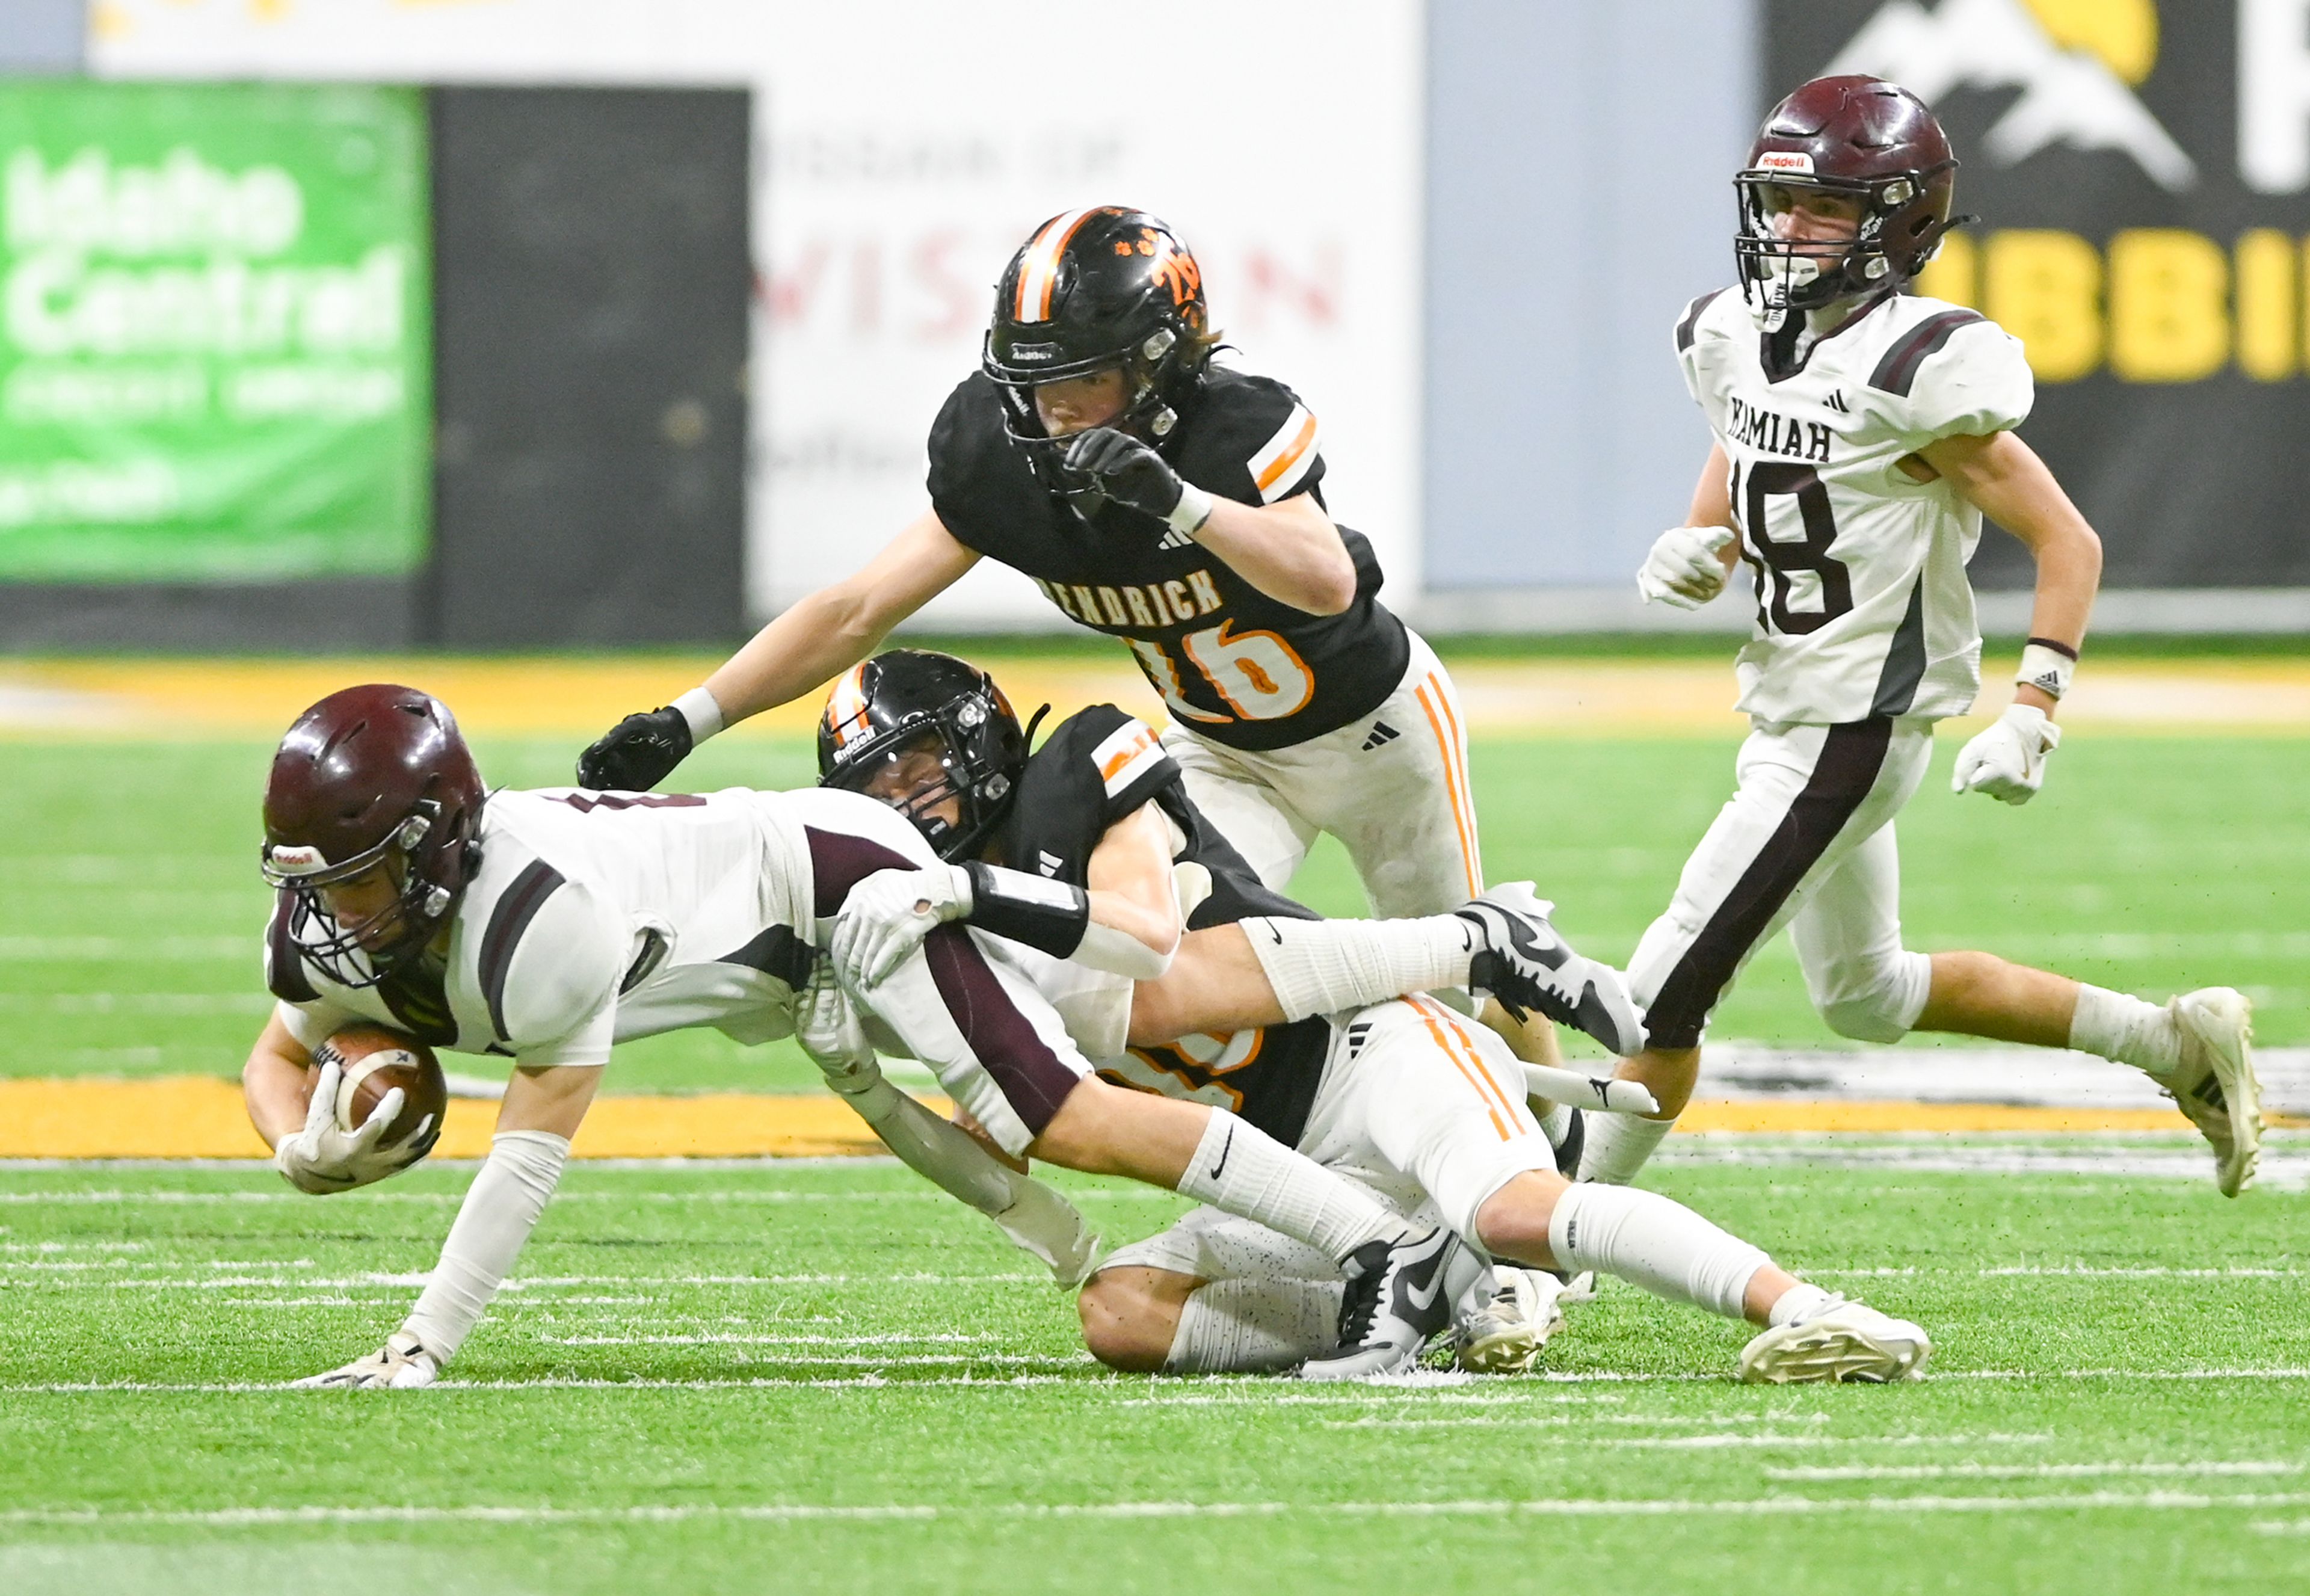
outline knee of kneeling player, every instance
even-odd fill
[[[1912,1029],[1924,1003],[1927,978],[1903,964],[1872,971],[1864,981],[1839,984],[1828,996],[1815,996],[1815,1007],[1826,1023],[1839,1036],[1859,1041],[1885,1044],[1898,1042]],[[1904,956],[1924,965],[1924,956]]]
[[[1079,1293],[1077,1305],[1086,1348],[1101,1364],[1125,1372],[1159,1372],[1167,1361],[1176,1333],[1179,1305],[1165,1304],[1130,1271],[1106,1271],[1093,1276]]]

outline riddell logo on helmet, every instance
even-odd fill
[[[308,874],[325,868],[328,862],[318,847],[306,845],[275,845],[268,849],[267,861],[276,872],[285,874]]]
[[[1056,344],[1046,343],[1013,343],[1009,353],[1012,360],[1018,362],[1028,363],[1048,361],[1055,359],[1058,351]]]
[[[1808,152],[1796,152],[1769,151],[1763,153],[1757,161],[1757,169],[1811,175],[1814,170],[1814,161]]]

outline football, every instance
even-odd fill
[[[432,1050],[412,1036],[381,1026],[365,1024],[347,1027],[331,1035],[313,1054],[305,1081],[309,1095],[324,1065],[334,1061],[342,1071],[334,1110],[337,1126],[349,1132],[358,1128],[389,1091],[397,1087],[404,1090],[404,1104],[382,1139],[386,1146],[419,1133],[430,1140],[439,1134],[448,1096],[445,1077]]]

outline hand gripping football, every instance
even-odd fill
[[[378,1141],[380,1146],[394,1147],[411,1138],[421,1139],[428,1148],[439,1132],[447,1100],[447,1081],[432,1050],[412,1036],[380,1026],[362,1024],[345,1028],[331,1035],[314,1052],[305,1077],[308,1093],[326,1063],[335,1062],[342,1071],[333,1115],[339,1130],[349,1133],[359,1129],[387,1093],[398,1087],[404,1095],[401,1108]]]

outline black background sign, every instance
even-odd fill
[[[2106,587],[2310,586],[2310,377],[2305,372],[2306,232],[2310,232],[2310,192],[2258,192],[2241,169],[2239,5],[2203,0],[2103,0],[2096,5],[2046,0],[1768,0],[1762,106],[1832,66],[1893,78],[1932,101],[1961,160],[1956,209],[1982,218],[1935,266],[1921,290],[1976,306],[2024,340],[2038,377],[2037,402],[2020,433],[2044,456],[2106,542]],[[2028,554],[2010,538],[1991,535],[1974,566],[1982,586],[2027,586]],[[2000,127],[2053,130],[2032,153],[1998,143]]]

